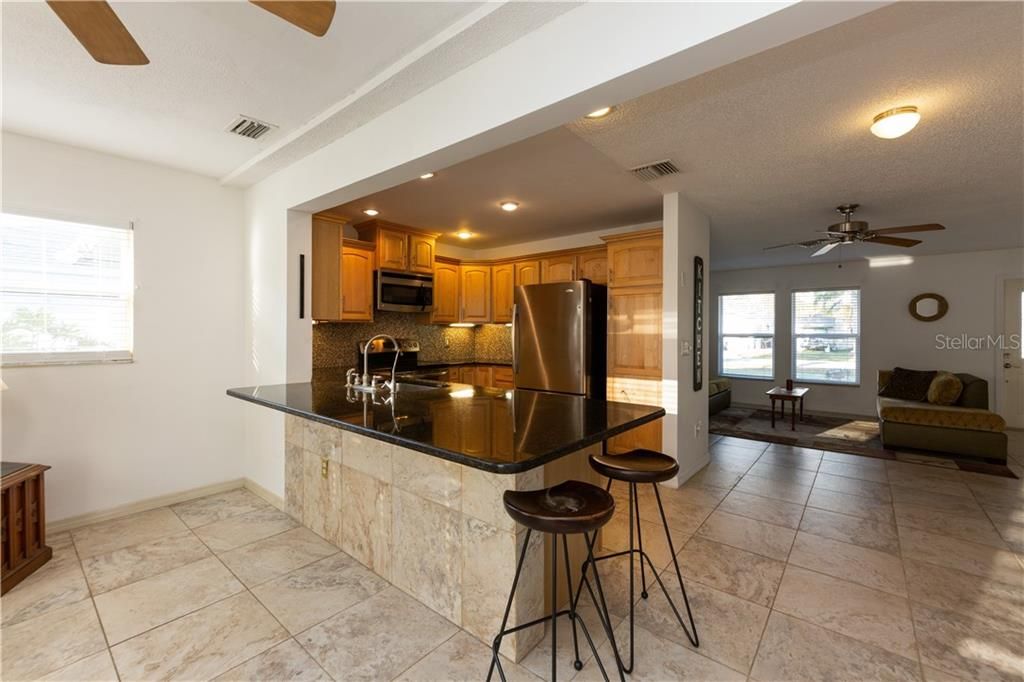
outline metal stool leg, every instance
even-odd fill
[[[551,682],[556,682],[557,678],[557,618],[558,612],[557,589],[558,542],[558,535],[554,533],[551,537],[552,550],[551,563],[551,606],[552,610],[551,617],[551,640],[552,658],[551,663],[552,669]]]
[[[576,671],[582,670],[583,665],[579,653],[577,630],[576,624],[577,616],[575,609],[575,605],[576,601],[573,595],[572,580],[569,568],[571,566],[567,539],[566,535],[562,535],[563,552],[565,561],[566,573],[566,578],[568,593],[568,601],[570,605],[570,612],[569,617],[572,624],[574,660],[573,664]]]
[[[686,609],[690,625],[689,630],[684,623],[681,615],[662,584],[662,588],[676,617],[691,643],[695,647],[699,647],[699,638],[686,592],[670,532],[657,484],[653,484],[660,514],[665,531],[667,541]]]
[[[523,548],[518,561],[509,597],[498,634],[495,638],[492,647],[493,652],[491,664],[488,671],[487,678],[487,682],[491,680],[496,665],[502,682],[507,682],[500,661],[499,653],[501,641],[505,633],[506,627],[514,597],[525,559],[531,536],[533,530],[528,528],[524,540]]]
[[[639,497],[637,488],[635,482],[632,486],[634,490],[634,503],[636,511],[636,520],[638,547],[641,557],[646,556],[643,549],[642,538],[641,517],[639,505]],[[648,597],[644,564],[643,560],[640,561],[641,577],[641,597],[646,600]],[[634,547],[631,542],[631,549]]]
[[[581,580],[585,584],[598,612],[599,618],[607,636],[615,658],[621,682],[626,682],[623,674],[627,672],[621,660],[610,619],[610,615],[605,598],[593,552],[596,541],[597,533],[595,530],[592,538],[584,533],[588,551],[588,557],[584,564],[583,574]],[[594,581],[598,592],[596,597],[590,585],[590,581],[586,579],[586,569],[587,565],[592,565],[594,570]],[[598,663],[604,673],[603,663],[598,658]],[[605,680],[609,679],[605,673]]]

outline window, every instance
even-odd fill
[[[752,294],[719,295],[719,373],[723,376],[763,379],[772,379],[774,375],[773,350],[774,344],[774,293],[756,293]]]
[[[859,385],[860,289],[831,289],[825,290],[793,292],[793,363],[795,380],[837,384]]]
[[[1,213],[0,218],[0,321],[3,327],[0,342],[4,365],[43,364],[72,362],[127,361],[132,359],[132,332],[133,248],[131,227],[109,227]]]

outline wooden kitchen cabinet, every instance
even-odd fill
[[[461,265],[460,270],[460,285],[462,298],[461,305],[461,321],[472,323],[486,323],[491,321],[491,265]]]
[[[576,266],[576,259],[575,255],[570,254],[546,258],[540,261],[542,283],[566,282],[575,280]]]
[[[488,366],[476,366],[474,369],[474,377],[473,384],[477,386],[486,387],[490,387],[492,384],[492,378],[491,368]]]
[[[454,323],[459,322],[460,310],[460,269],[458,264],[444,261],[436,261],[434,268],[433,306],[430,316],[431,323]]]
[[[492,283],[492,304],[493,322],[498,323],[508,323],[512,321],[512,309],[514,301],[515,271],[513,264],[508,263],[493,266],[491,279]]]
[[[408,234],[409,252],[409,262],[408,267],[409,271],[429,274],[433,272],[436,246],[436,239],[432,236],[414,233]]]
[[[492,400],[488,397],[474,398],[462,399],[469,405],[460,405],[460,408],[469,410],[472,416],[463,423],[464,429],[461,435],[463,452],[473,455],[486,456],[491,452],[492,438],[490,424],[492,412],[491,407]]]
[[[471,365],[458,368],[460,378],[459,380],[461,383],[473,385],[475,384],[475,366]]]
[[[577,277],[580,279],[587,279],[596,284],[606,285],[608,281],[608,260],[607,249],[601,248],[602,249],[582,252],[577,255]]]
[[[515,268],[515,282],[516,286],[528,285],[541,283],[541,274],[539,261],[535,260],[527,260],[525,261],[519,261],[514,264]]]
[[[373,321],[373,273],[375,258],[375,243],[342,238],[342,222],[314,215],[312,222],[312,259],[311,317],[318,321]]]
[[[491,385],[496,388],[514,388],[514,375],[511,367],[503,366],[495,366],[492,368]]]
[[[615,376],[662,378],[662,286],[643,287],[613,287],[608,290],[609,313],[608,326],[608,375]]]
[[[609,287],[632,286],[647,286],[654,285],[661,286],[663,277],[662,268],[662,240],[660,231],[642,233],[643,237],[635,235],[604,237],[608,244],[608,283]]]
[[[377,249],[378,253],[377,264],[379,269],[406,271],[409,265],[407,249],[408,245],[408,233],[387,229],[379,229],[377,237]]]
[[[374,249],[359,245],[353,240],[343,240],[341,262],[340,321],[373,321],[374,303],[373,282],[374,260]]]

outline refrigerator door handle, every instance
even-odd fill
[[[512,309],[512,367],[514,375],[518,374],[519,366],[519,358],[518,353],[519,347],[518,338],[520,326],[518,316],[518,308],[517,304],[513,304]]]

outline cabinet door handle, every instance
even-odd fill
[[[609,283],[613,282],[614,280],[614,272],[612,268],[609,268],[608,273]]]

